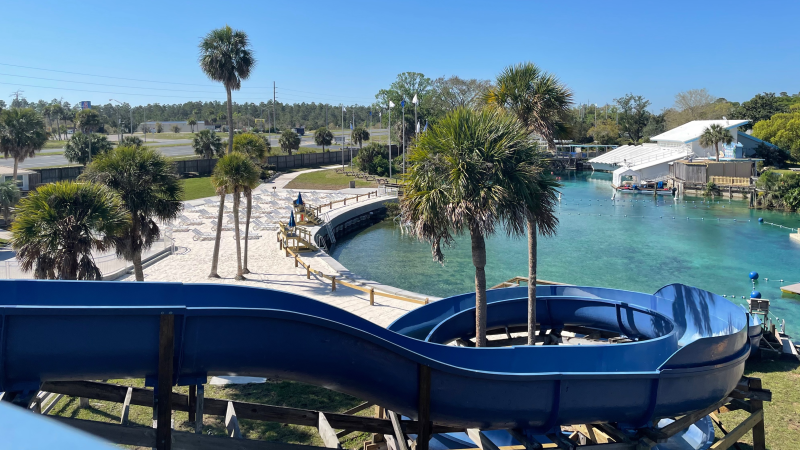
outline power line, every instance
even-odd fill
[[[96,85],[99,86],[116,87],[138,89],[156,90],[184,92],[203,92],[212,93],[212,91],[203,91],[183,90],[172,88],[141,87],[121,85],[105,84],[93,82],[89,82],[66,80],[38,77],[0,73],[0,76],[8,76],[22,78],[51,81],[72,83]]]

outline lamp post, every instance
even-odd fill
[[[119,107],[115,108],[117,110],[118,122],[119,133],[118,136],[118,142],[121,142],[122,137],[121,120],[119,114]],[[119,103],[120,107],[123,103],[119,101],[114,99],[109,99],[110,102],[114,102]]]
[[[405,126],[404,115],[405,99],[401,100],[402,114],[402,137],[403,165],[403,174],[405,174],[405,160],[406,156],[405,151],[406,144],[405,137]],[[390,163],[391,165],[391,160]]]

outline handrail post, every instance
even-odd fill
[[[296,254],[294,257],[295,268],[299,267],[298,266],[298,257]]]
[[[331,283],[332,291],[332,292],[336,290],[336,277],[334,276],[331,277],[332,285]]]
[[[375,292],[374,288],[370,288],[370,292],[369,293],[370,297],[369,298],[370,302],[370,306],[374,306],[374,292]]]
[[[311,273],[310,265],[306,265],[307,272],[306,276],[307,274],[307,279],[310,279]]]

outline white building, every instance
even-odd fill
[[[33,184],[31,178],[34,175],[38,174],[35,172],[23,169],[18,169],[16,178],[17,186],[23,191],[29,191]],[[0,182],[10,181],[13,177],[13,167],[0,166]]]
[[[638,185],[645,181],[663,181],[669,176],[669,164],[678,160],[700,158],[714,159],[716,155],[714,148],[701,147],[699,141],[703,131],[713,124],[717,124],[729,131],[733,139],[732,145],[721,146],[721,159],[733,159],[751,157],[755,149],[762,141],[749,135],[738,132],[738,127],[747,124],[749,120],[724,120],[700,120],[690,122],[651,138],[655,143],[633,146],[623,146],[589,161],[593,169],[613,172],[613,186],[621,186],[626,180]]]

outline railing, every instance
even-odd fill
[[[490,288],[491,289],[505,288],[507,287],[520,286],[523,282],[528,284],[528,277],[517,276]],[[542,280],[537,278],[536,283],[538,285],[566,285],[566,283],[562,283],[544,280]]]
[[[94,257],[94,261],[102,275],[110,274],[125,269],[131,265],[131,263],[122,258],[117,257],[114,253]],[[19,262],[15,259],[0,262],[0,279],[34,279],[33,272],[26,272],[22,270]],[[153,243],[152,247],[142,253],[142,257],[143,261],[152,256],[164,250],[173,246],[173,240],[168,232],[161,239]]]
[[[374,305],[375,295],[423,305],[429,303],[429,299],[421,300],[411,298],[380,291],[372,287],[368,288],[338,279],[333,275],[328,275],[318,270],[312,268],[311,265],[303,261],[298,254],[287,247],[283,247],[287,257],[294,257],[295,267],[303,266],[306,270],[306,275],[307,279],[311,279],[311,273],[331,281],[331,292],[335,291],[338,285],[344,286],[369,294],[370,306]]]
[[[376,190],[365,194],[357,194],[353,197],[346,198],[339,200],[329,202],[325,204],[313,206],[308,207],[316,211],[317,216],[321,216],[323,208],[327,207],[329,211],[333,209],[333,205],[339,203],[343,203],[343,207],[347,205],[347,201],[354,201],[358,202],[360,198],[366,197],[368,199],[379,196],[378,191]]]
[[[709,181],[715,184],[720,185],[745,186],[750,186],[750,178],[742,177],[736,177],[714,176],[710,176]]]

